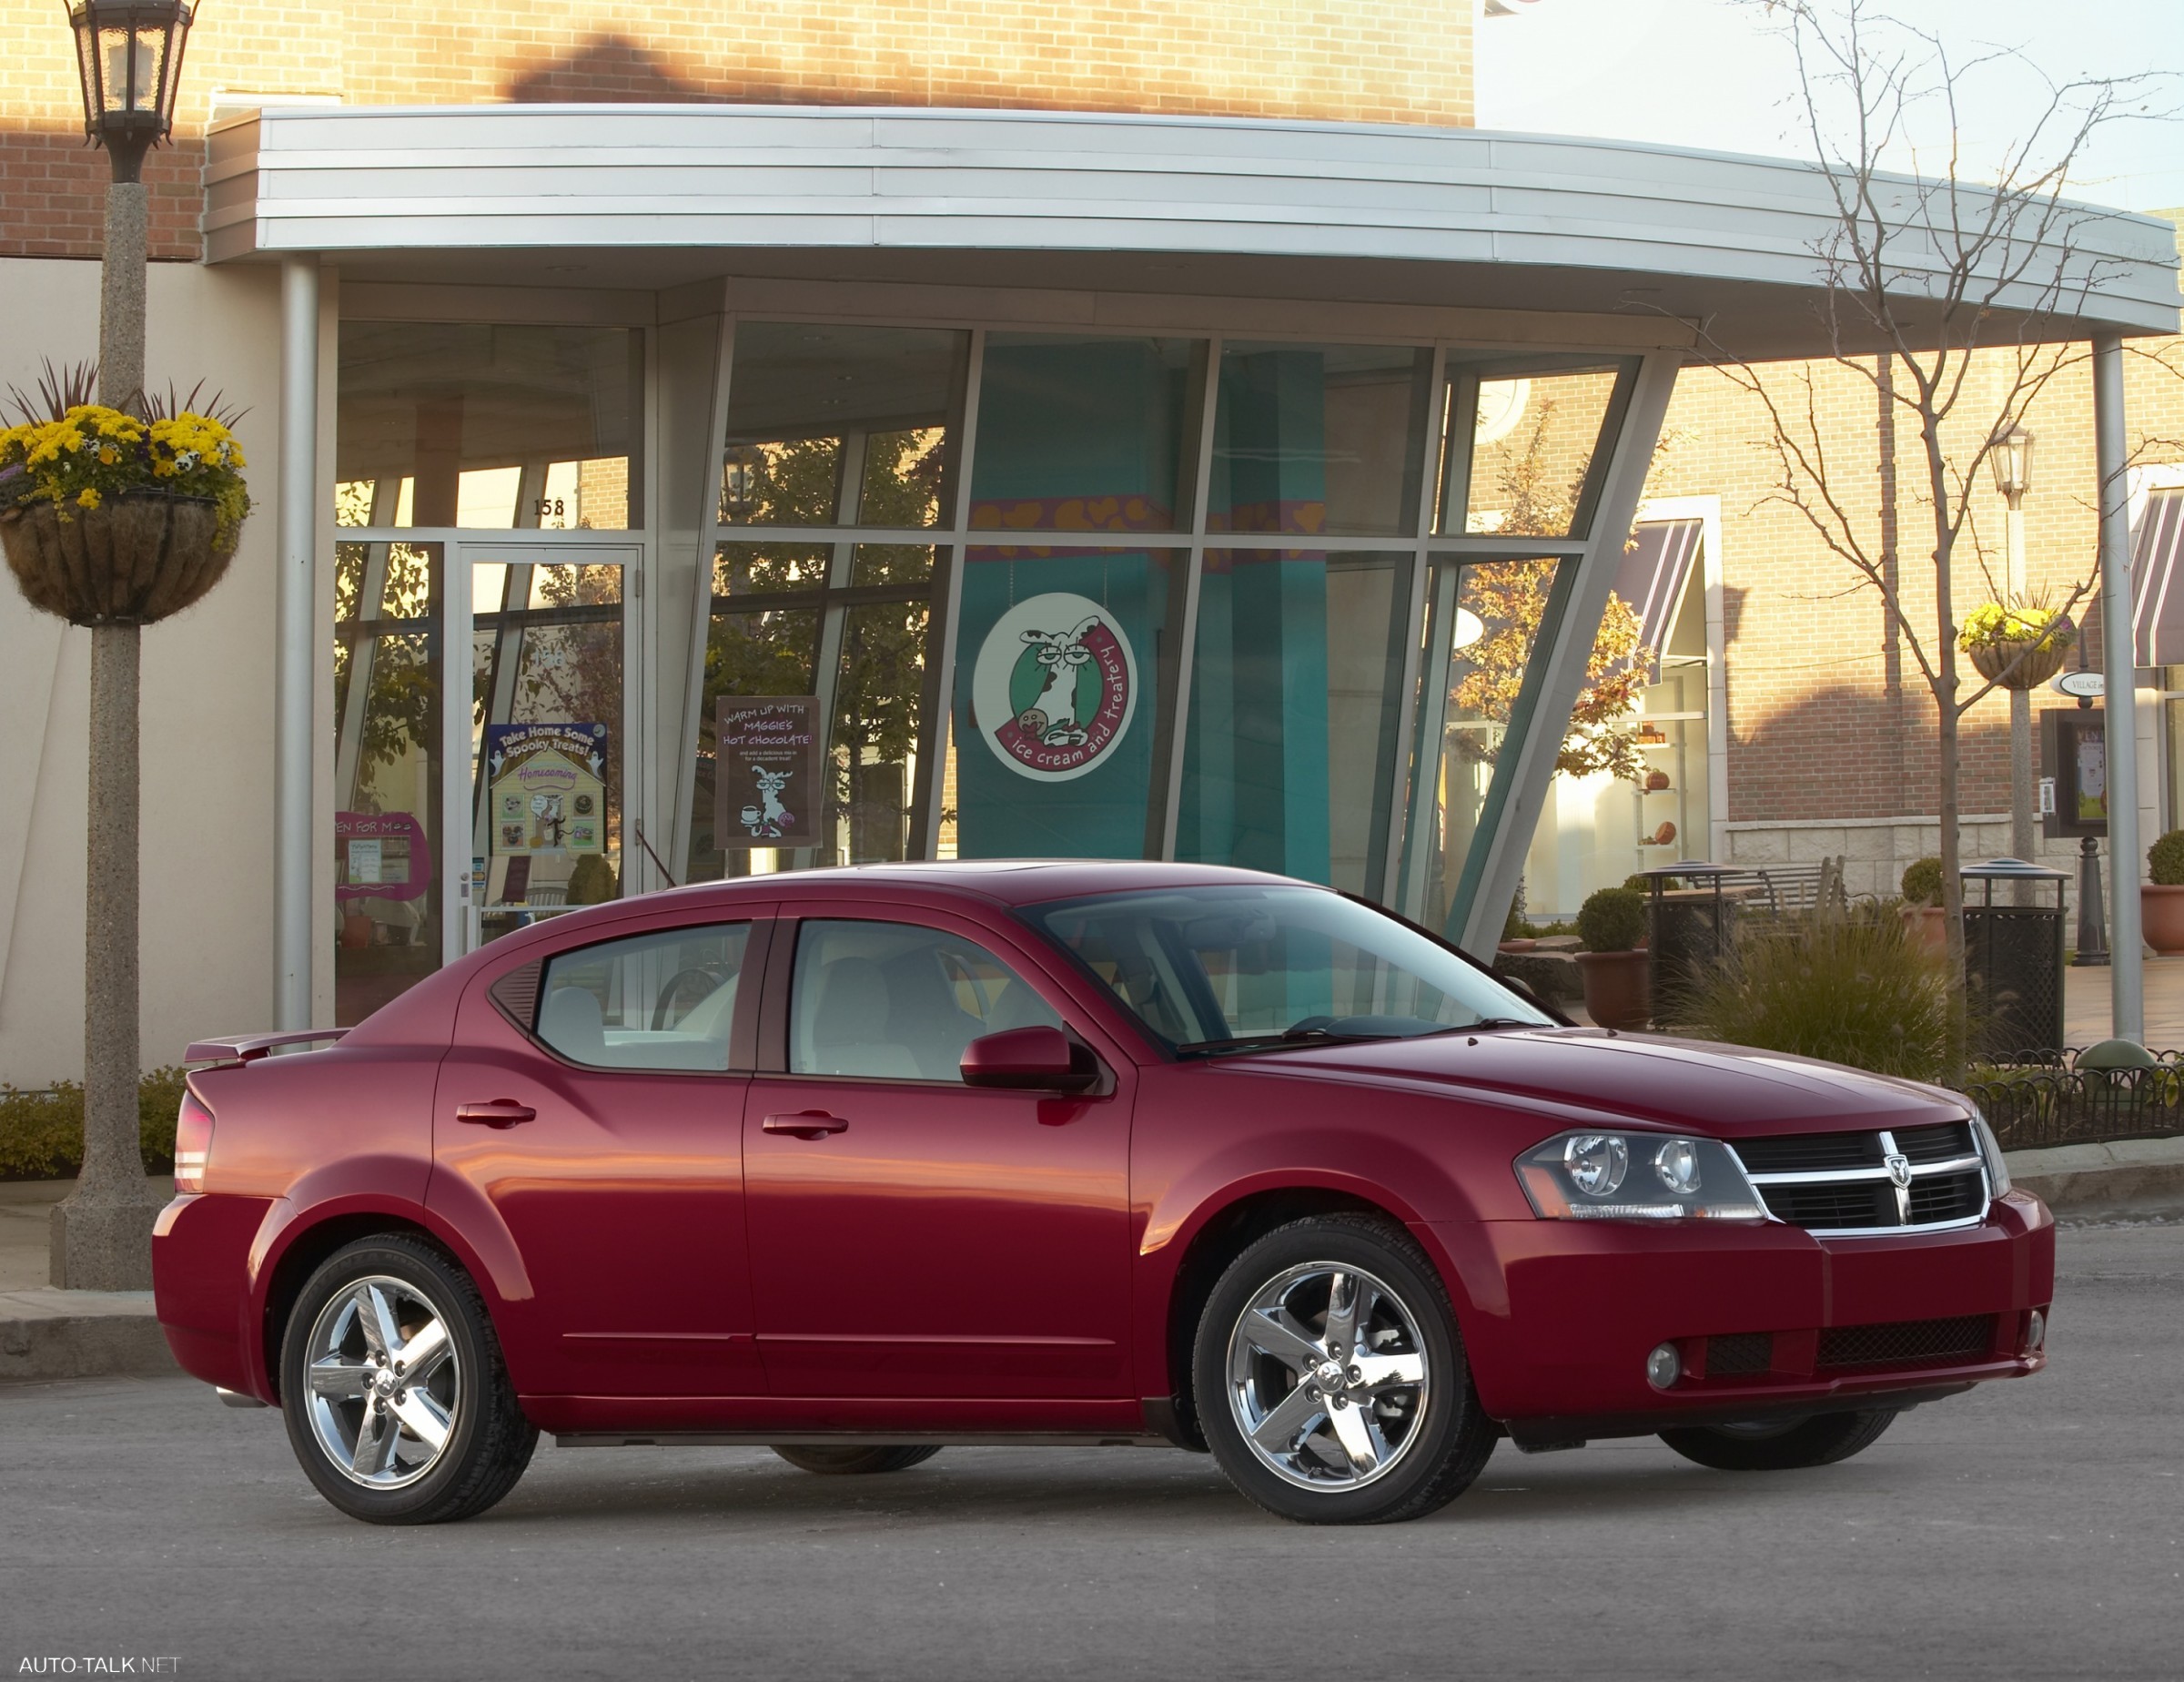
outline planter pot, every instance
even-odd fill
[[[233,555],[238,532],[230,531],[222,542],[217,504],[210,500],[147,490],[125,492],[95,509],[60,508],[48,502],[26,503],[0,513],[0,547],[25,595],[34,605],[81,625],[151,623],[192,605],[218,582]]]
[[[2142,937],[2158,953],[2165,956],[2184,953],[2184,886],[2144,885],[2140,886]]]
[[[1581,952],[1573,955],[1582,978],[1585,1012],[1600,1027],[1619,1029],[1642,1029],[1650,1020],[1649,954],[1643,949],[1621,952]]]
[[[1936,954],[1946,953],[1946,913],[1942,907],[1907,905],[1898,907],[1907,935],[1913,942]]]
[[[343,916],[339,941],[341,948],[353,950],[369,947],[372,943],[374,929],[373,920],[369,915],[362,913],[348,913]]]
[[[2021,643],[2006,643],[1977,646],[1966,651],[1981,676],[2007,689],[2029,691],[2046,683],[2062,669],[2068,657],[2075,628],[2066,617],[2055,621],[2045,641],[2037,645]]]

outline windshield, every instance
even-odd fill
[[[1395,1039],[1477,1027],[1552,1025],[1550,1018],[1447,948],[1387,915],[1328,891],[1307,887],[1239,886],[1194,887],[1097,897],[1026,907],[1023,914],[1107,987],[1152,1034],[1173,1050],[1195,1055],[1333,1040]]]

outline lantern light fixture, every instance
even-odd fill
[[[136,182],[146,151],[169,138],[187,39],[193,19],[193,8],[183,0],[80,0],[68,12],[75,36],[86,136],[108,150],[115,181]]]
[[[1990,445],[1989,460],[1997,491],[2015,507],[2030,489],[2034,435],[2021,424],[2016,424],[1995,437]]]

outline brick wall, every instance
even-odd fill
[[[1682,375],[1647,495],[1719,494],[1722,498],[1731,822],[1811,823],[1932,814],[1939,772],[1935,704],[1910,646],[1887,635],[1878,594],[1822,542],[1800,512],[1771,498],[1778,478],[1764,408],[1714,370],[1693,369]],[[2060,604],[2098,563],[2090,371],[2081,345],[2032,407],[2026,422],[2037,436],[2032,491],[2025,501],[2028,583]],[[1809,365],[1835,492],[1853,513],[1869,550],[1877,550],[1881,449],[1880,405],[1871,379],[1832,363]],[[2128,340],[2125,379],[2129,441],[2142,462],[2184,461],[2184,339]],[[1929,651],[1937,638],[1932,524],[1922,445],[1914,423],[1900,420],[1896,431],[1899,575],[1906,609]],[[1999,593],[2006,577],[2006,507],[1984,466],[1971,490],[1972,517],[1954,553],[1954,620]],[[2007,697],[1994,692],[1962,720],[1962,811],[2007,811]],[[2000,351],[1978,359],[1945,442],[1951,456],[1965,461],[1998,418],[2011,361]],[[1779,400],[1802,411],[1806,365],[1784,365],[1764,374]],[[2098,598],[2084,599],[2073,613],[2082,625],[2098,614]],[[1967,694],[1980,682],[1959,655]],[[2034,709],[2058,703],[2042,690]]]
[[[182,260],[197,256],[202,137],[214,91],[334,95],[353,105],[488,103],[508,101],[771,102],[1081,109],[1454,125],[1471,122],[1471,6],[1457,0],[1379,0],[1368,8],[1290,0],[743,0],[733,7],[537,0],[487,0],[460,7],[431,0],[396,6],[219,0],[192,34],[177,115],[177,144],[147,163],[154,197],[154,256]],[[96,256],[106,162],[85,146],[71,37],[56,0],[0,1],[0,255]]]

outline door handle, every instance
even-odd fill
[[[769,1114],[763,1118],[761,1130],[769,1134],[782,1134],[814,1140],[844,1131],[849,1124],[846,1120],[824,1111],[804,1111],[786,1114]]]
[[[465,1103],[456,1108],[455,1118],[458,1122],[503,1129],[535,1120],[535,1109],[509,1099]]]

